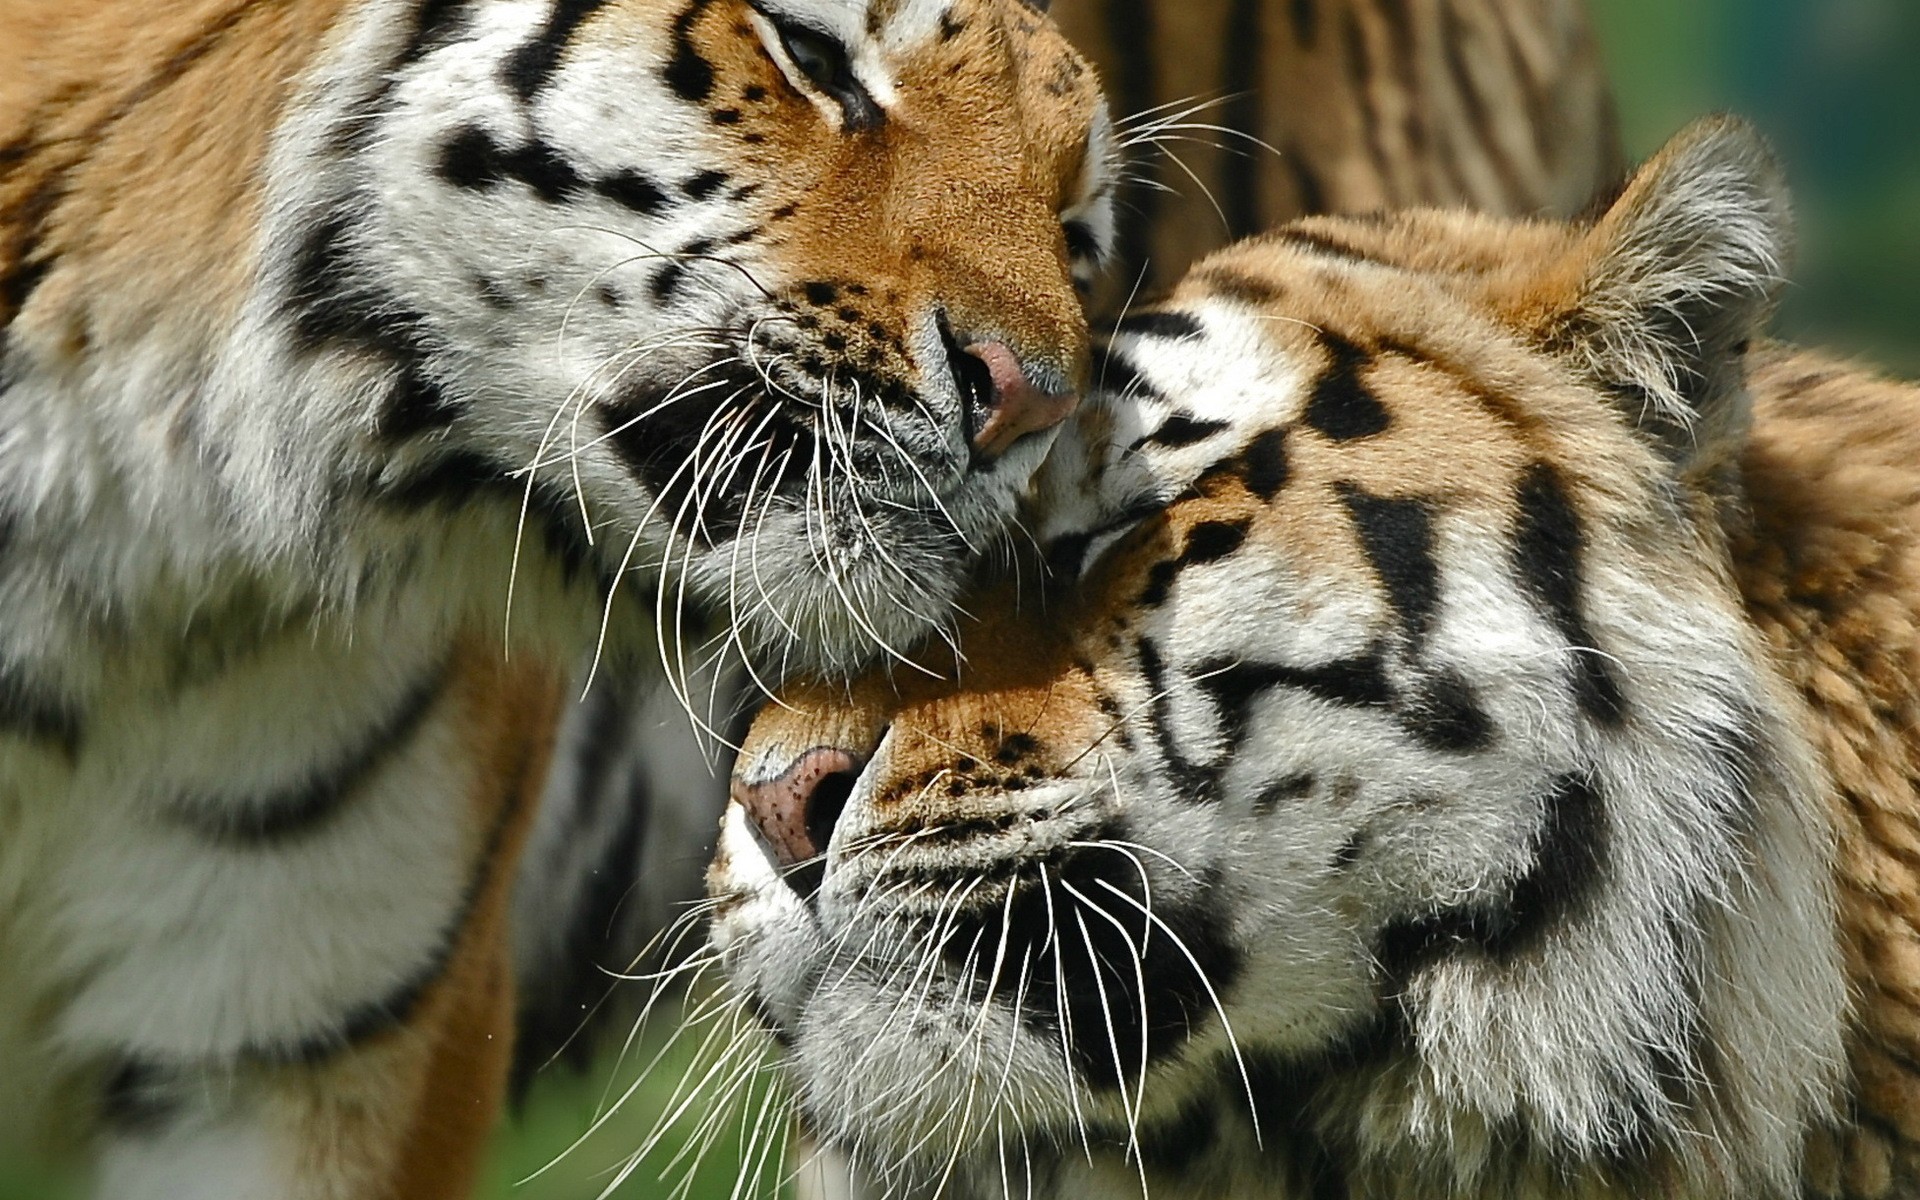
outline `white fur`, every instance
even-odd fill
[[[1601,794],[1605,865],[1583,907],[1559,914],[1536,946],[1504,960],[1468,945],[1445,949],[1404,982],[1405,1048],[1334,1073],[1301,1119],[1338,1144],[1364,1194],[1514,1200],[1615,1195],[1598,1164],[1636,1138],[1672,1157],[1676,1197],[1794,1196],[1804,1133],[1831,1112],[1846,1003],[1834,930],[1823,774],[1729,578],[1721,544],[1672,503],[1663,463],[1588,390],[1592,412],[1557,436],[1589,441],[1562,469],[1585,536],[1583,612],[1629,700],[1617,729],[1581,711],[1570,683],[1576,654],[1517,577],[1505,507],[1442,497],[1432,508],[1441,598],[1418,664],[1389,656],[1390,675],[1446,667],[1472,686],[1497,735],[1469,754],[1422,746],[1392,714],[1276,687],[1254,702],[1248,739],[1230,759],[1200,680],[1211,663],[1278,662],[1304,668],[1353,656],[1396,634],[1396,616],[1372,573],[1303,554],[1260,525],[1236,554],[1182,571],[1163,606],[1125,612],[1124,639],[1147,635],[1167,661],[1167,695],[1090,620],[1080,646],[1118,702],[1134,748],[1105,743],[1044,789],[965,800],[981,811],[1025,814],[1008,845],[943,847],[924,859],[944,880],[974,861],[1045,860],[1049,844],[1102,813],[1124,814],[1156,894],[1177,899],[1206,870],[1225,881],[1226,921],[1247,958],[1223,1000],[1234,1038],[1214,1019],[1175,1056],[1115,1095],[1065,1071],[1059,1039],[1010,1021],[1005,998],[983,1007],[908,937],[943,896],[842,903],[880,881],[907,892],[911,850],[851,856],[892,742],[877,747],[839,822],[816,914],[778,883],[740,808],[731,807],[715,887],[739,900],[720,915],[715,936],[733,975],[791,1034],[794,1087],[815,1131],[841,1148],[873,1189],[983,1197],[1026,1188],[1051,1200],[1108,1195],[1292,1197],[1285,1140],[1259,1148],[1239,1096],[1234,1048],[1301,1065],[1368,1025],[1383,1003],[1375,945],[1393,922],[1503,894],[1537,861],[1555,780],[1577,777]],[[1120,337],[1118,347],[1180,411],[1230,426],[1193,446],[1127,448],[1169,414],[1153,399],[1114,397],[1104,443],[1069,434],[1048,466],[1046,537],[1097,529],[1146,500],[1178,503],[1203,470],[1299,412],[1315,369],[1234,305],[1194,301],[1202,338]],[[1214,1114],[1215,1142],[1186,1176],[1145,1174],[1122,1153],[1132,1129],[1166,1124],[1195,1102]],[[1194,805],[1157,749],[1151,714],[1162,705],[1180,757],[1222,770],[1222,800]],[[1315,789],[1264,815],[1252,803],[1266,785],[1307,773]],[[1580,391],[1566,370],[1529,368],[1514,386]],[[1522,371],[1498,332],[1489,330],[1488,371]],[[1278,506],[1333,503],[1284,492]],[[1456,454],[1483,453],[1466,432]]]
[[[384,1001],[434,959],[460,916],[488,830],[473,819],[471,750],[444,695],[325,825],[271,850],[216,845],[177,819],[181,805],[231,815],[335,762],[443,666],[460,635],[521,655],[578,656],[610,613],[618,668],[653,676],[651,642],[678,666],[682,601],[718,608],[766,667],[851,665],[944,619],[967,565],[939,536],[948,516],[885,510],[935,487],[966,537],[985,548],[1045,450],[1038,437],[968,478],[958,399],[937,353],[924,374],[925,422],[883,419],[907,451],[946,464],[925,484],[897,470],[880,486],[835,479],[770,509],[752,538],[697,552],[578,413],[613,388],[622,366],[680,380],[710,359],[683,331],[735,319],[786,280],[776,253],[742,247],[737,270],[694,262],[673,306],[633,303],[612,319],[576,303],[601,281],[645,297],[649,249],[732,232],[742,218],[724,193],[646,219],[590,192],[557,207],[511,185],[468,196],[434,177],[434,157],[452,129],[479,124],[510,145],[538,135],[588,174],[640,167],[669,187],[732,153],[659,79],[665,32],[583,39],[530,106],[513,100],[499,67],[548,17],[552,4],[495,0],[469,5],[462,36],[385,80],[416,6],[400,0],[364,0],[336,33],[273,136],[254,281],[231,327],[215,327],[183,296],[181,315],[64,366],[31,300],[11,330],[0,407],[0,510],[11,534],[0,561],[0,668],[82,719],[79,754],[0,735],[0,1078],[31,1077],[0,1101],[0,1142],[40,1139],[61,1103],[85,1113],[100,1073],[127,1056],[176,1068],[214,1093],[259,1056],[332,1037],[355,1008]],[[353,348],[299,346],[287,315],[297,262],[317,222],[346,211],[353,251],[394,301],[425,318],[426,375],[467,408],[451,428],[395,448],[372,436],[394,365]],[[210,1099],[166,1138],[106,1148],[96,1191],[107,1198],[284,1196],[291,1147],[268,1136],[265,1112],[215,1111]],[[578,504],[602,572],[623,577],[614,600],[563,574],[510,503],[401,512],[378,496],[454,449],[537,472]],[[941,4],[898,5],[876,40],[864,32],[865,4],[790,1],[847,33],[879,96],[887,60],[937,27]],[[550,287],[505,317],[478,299],[474,275],[540,272]],[[360,150],[339,152],[341,136],[372,121]],[[870,517],[827,520],[822,497]]]

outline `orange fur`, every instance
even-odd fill
[[[246,0],[107,0],[12,0],[0,8],[0,45],[6,45],[9,67],[0,80],[0,329],[76,360],[92,342],[130,341],[157,325],[189,344],[204,344],[230,325],[254,268],[264,158],[272,132],[300,76],[318,54],[349,2],[251,3]],[[13,322],[21,283],[46,263],[52,263],[30,310]]]
[[[898,70],[897,89],[908,100],[880,128],[849,136],[747,104],[731,135],[751,140],[739,150],[747,165],[779,164],[767,191],[792,209],[775,227],[779,251],[797,278],[868,281],[878,294],[852,308],[908,312],[937,295],[956,329],[987,332],[1013,346],[1025,360],[1076,378],[1085,365],[1085,320],[1070,288],[1050,285],[1067,277],[1056,227],[1078,184],[1088,129],[1099,101],[1083,61],[1052,25],[1013,6],[962,3],[953,9],[961,31],[950,40],[932,39]],[[741,9],[717,4],[706,9],[691,36],[724,78],[755,80],[777,93],[778,75]],[[1049,89],[1056,73],[1073,86]],[[877,214],[886,236],[873,236]]]
[[[464,726],[473,769],[471,841],[480,882],[440,977],[422,995],[408,1024],[314,1068],[286,1067],[265,1072],[259,1081],[302,1153],[304,1192],[288,1200],[453,1200],[470,1195],[499,1115],[513,1045],[513,997],[507,904],[518,858],[539,794],[561,701],[559,676],[542,666],[503,663],[492,641],[468,643],[452,670],[452,696],[470,715]]]
[[[1815,714],[1814,736],[1833,776],[1841,932],[1856,999],[1850,1054],[1853,1075],[1852,1118],[1842,1131],[1813,1139],[1808,1186],[1814,1195],[1864,1200],[1913,1195],[1920,1187],[1920,783],[1920,526],[1920,391],[1818,356],[1770,348],[1757,357],[1754,379],[1760,406],[1744,469],[1752,519],[1739,533],[1737,560],[1751,611],[1778,651],[1778,665]]]
[[[1749,616],[1773,648],[1774,666],[1804,704],[1807,732],[1830,781],[1840,939],[1853,997],[1840,1125],[1806,1134],[1806,1194],[1836,1200],[1876,1200],[1920,1194],[1920,389],[1805,351],[1764,343],[1744,361],[1755,410],[1745,448],[1728,476],[1694,477],[1696,518],[1725,524],[1703,544],[1726,542]],[[1133,531],[1063,599],[1021,619],[1002,596],[969,607],[987,614],[960,636],[964,673],[937,646],[926,658],[945,680],[904,673],[858,681],[851,690],[800,688],[759,718],[742,753],[743,770],[767,773],[808,746],[870,750],[886,732],[890,746],[875,795],[898,798],[901,834],[998,812],[990,792],[1003,730],[1019,729],[1038,740],[1030,761],[1054,774],[1063,749],[1094,745],[1113,734],[1086,696],[1117,644],[1106,631],[1134,607],[1149,566],[1170,557],[1196,522],[1232,516],[1285,528],[1277,537],[1331,589],[1366,583],[1348,522],[1334,517],[1327,479],[1352,479],[1375,495],[1393,495],[1399,484],[1445,494],[1451,507],[1500,506],[1518,466],[1541,459],[1580,479],[1586,501],[1602,513],[1621,461],[1581,434],[1603,411],[1589,401],[1530,391],[1524,404],[1477,380],[1526,381],[1507,349],[1472,356],[1472,326],[1420,342],[1422,361],[1378,359],[1364,379],[1395,411],[1391,434],[1333,448],[1308,435],[1289,438],[1288,502],[1272,509],[1241,496],[1235,483],[1206,483]],[[1304,257],[1283,235],[1250,242],[1200,264],[1174,299],[1223,294],[1244,302],[1284,302],[1286,317],[1267,332],[1289,358],[1313,366],[1312,329],[1419,328],[1420,290],[1430,285],[1472,297],[1503,323],[1552,347],[1554,323],[1581,299],[1589,266],[1578,226],[1505,222],[1453,213],[1410,213],[1384,222],[1311,220],[1292,227],[1319,247]],[[1328,246],[1428,274],[1378,287],[1379,279],[1341,272]],[[987,777],[977,793],[942,788],[945,779]],[[1397,305],[1390,323],[1379,320],[1380,304]],[[1627,522],[1626,508],[1595,520]]]

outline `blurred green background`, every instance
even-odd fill
[[[1695,114],[1729,108],[1753,118],[1775,142],[1793,182],[1801,223],[1800,257],[1779,326],[1789,336],[1867,357],[1911,375],[1920,375],[1920,0],[1590,0],[1609,61],[1628,153],[1642,158]]]
[[[1780,325],[1786,335],[1868,357],[1920,376],[1920,0],[1591,0],[1613,79],[1628,153],[1644,157],[1692,116],[1728,108],[1752,116],[1773,138],[1794,180],[1802,218],[1801,262]],[[548,1071],[496,1146],[485,1200],[589,1200],[598,1196],[631,1150],[641,1144],[669,1103],[689,1056],[679,1047],[601,1130],[578,1149],[566,1151],[657,1048],[663,1027],[615,1067],[616,1056],[592,1079]],[[738,1127],[722,1133],[690,1195],[693,1200],[721,1200],[733,1194]],[[656,1177],[684,1142],[685,1128],[614,1194],[626,1200],[666,1196],[673,1190]],[[11,1173],[0,1165],[0,1200],[65,1200],[76,1193],[56,1180]],[[517,1183],[559,1157],[559,1162],[522,1187]]]

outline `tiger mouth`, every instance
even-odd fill
[[[832,502],[836,507],[951,522],[957,515],[954,506],[981,477],[1020,474],[1038,464],[1039,454],[987,454],[973,444],[990,423],[992,383],[981,360],[956,348],[952,368],[960,408],[907,383],[789,342],[775,342],[720,354],[667,380],[643,379],[626,384],[600,406],[601,433],[628,469],[649,489],[656,517],[709,546],[739,535],[758,510],[782,501]]]
[[[1222,1004],[1243,969],[1240,953],[1222,934],[1223,879],[1207,871],[1186,882],[1152,877],[1124,821],[1047,818],[1046,810],[1073,806],[1056,797],[1027,812],[1003,812],[923,831],[870,830],[827,853],[789,863],[734,805],[728,823],[754,835],[751,850],[730,839],[714,882],[741,874],[735,856],[748,851],[775,886],[719,918],[737,929],[729,953],[786,963],[783,988],[750,969],[742,973],[756,993],[755,1012],[788,1053],[803,1098],[826,1084],[810,1052],[819,1012],[841,1012],[855,1002],[887,1044],[874,1055],[912,1061],[934,1051],[916,1041],[935,1034],[936,1018],[906,1023],[884,1018],[904,1007],[951,1010],[953,1028],[977,1028],[992,1012],[1009,1030],[979,1062],[945,1059],[954,1091],[993,1081],[995,1055],[1032,1054],[1051,1060],[1054,1098],[1070,1108],[1079,1094],[1095,1107],[1136,1103],[1141,1081],[1223,1023]],[[785,909],[790,918],[774,923],[754,917],[756,910]],[[847,999],[846,975],[861,976],[866,991]]]

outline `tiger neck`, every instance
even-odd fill
[[[355,157],[340,131],[365,122],[415,27],[412,0],[308,0],[280,6],[209,0],[140,10],[120,0],[40,21],[29,6],[0,15],[0,41],[29,48],[37,72],[0,89],[0,130],[22,154],[0,180],[0,541],[1,664],[97,656],[101,647],[179,645],[182,660],[206,659],[205,646],[247,643],[274,629],[330,624],[365,628],[436,612],[435,624],[500,627],[513,574],[517,625],[528,634],[559,621],[576,641],[584,621],[579,561],[557,572],[536,535],[523,539],[508,502],[469,512],[444,491],[425,498],[406,491],[444,446],[383,440],[377,425],[405,370],[377,353],[316,353],[299,342],[298,257],[313,246],[315,215],[359,183]],[[153,146],[198,146],[152,171]]]
[[[1848,1058],[1863,1075],[1849,1084],[1848,1107],[1856,1117],[1835,1131],[1816,1133],[1809,1155],[1811,1178],[1850,1162],[1887,1163],[1893,1195],[1920,1189],[1913,1148],[1897,1131],[1911,1129],[1910,1085],[1865,1087],[1871,1073],[1903,1079],[1920,1059],[1920,1010],[1899,974],[1920,931],[1920,791],[1913,770],[1920,745],[1920,509],[1920,426],[1913,418],[1920,391],[1814,355],[1771,346],[1755,355],[1755,429],[1744,465],[1748,513],[1734,535],[1736,571],[1753,619],[1772,644],[1780,671],[1808,705],[1812,743],[1830,772],[1838,930],[1854,998]],[[1840,1193],[1837,1177],[1819,1188],[1819,1195]]]

